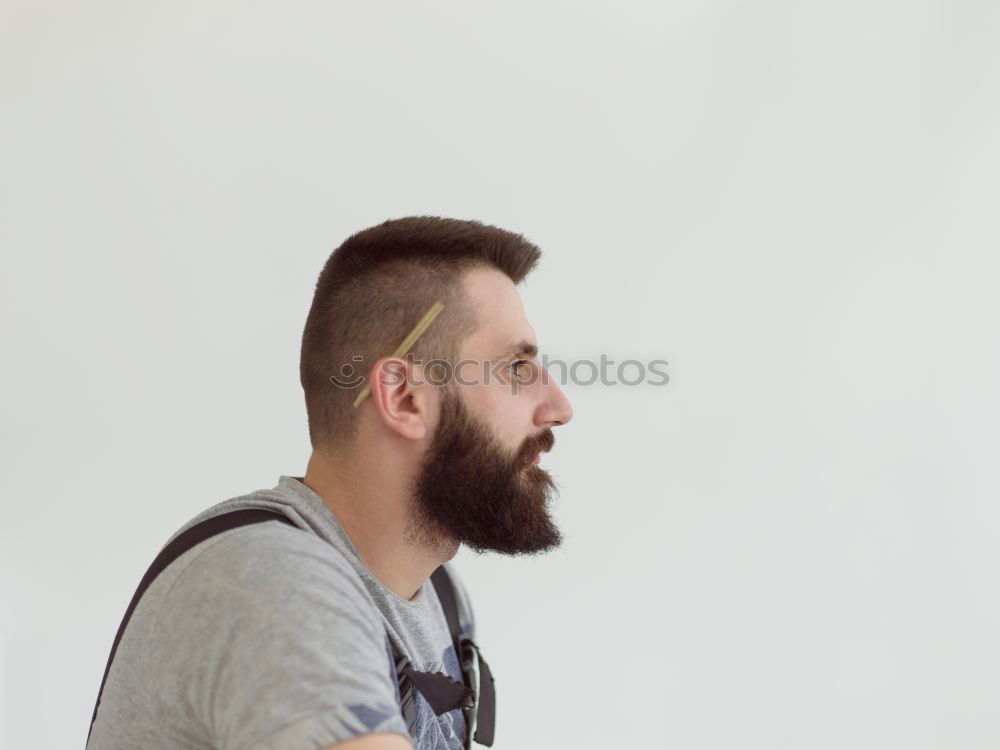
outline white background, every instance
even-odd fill
[[[113,633],[142,572],[170,533],[205,506],[303,472],[309,446],[297,367],[300,338],[316,277],[329,252],[350,233],[390,217],[426,213],[478,219],[526,233],[545,253],[521,294],[544,351],[554,358],[668,359],[668,387],[566,387],[576,414],[544,461],[563,489],[556,511],[567,542],[551,555],[520,559],[459,555],[499,690],[497,750],[584,748],[968,750],[1000,747],[1000,647],[997,303],[1000,178],[1000,5],[986,1],[723,2],[283,3],[6,0],[0,10],[2,319],[3,327],[0,559],[0,736],[4,749],[82,747]]]

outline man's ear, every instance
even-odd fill
[[[430,410],[430,385],[422,380],[420,366],[401,358],[385,357],[374,363],[369,379],[371,404],[380,420],[386,427],[402,437],[412,440],[419,440],[426,436],[429,428]]]

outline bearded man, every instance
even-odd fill
[[[352,235],[330,255],[319,277],[302,338],[300,366],[312,450],[304,476],[281,475],[276,486],[226,500],[203,511],[176,532],[144,578],[115,640],[92,723],[87,750],[323,750],[393,750],[468,747],[478,723],[477,741],[484,742],[483,692],[493,698],[488,666],[480,664],[470,597],[449,562],[463,543],[475,551],[519,555],[549,551],[562,541],[548,509],[556,486],[539,461],[554,446],[553,428],[572,419],[570,403],[539,362],[537,341],[515,288],[539,262],[540,250],[521,235],[478,222],[422,216],[391,220]],[[404,353],[394,354],[434,305],[437,314]],[[492,743],[492,714],[484,740]]]

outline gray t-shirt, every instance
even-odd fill
[[[275,487],[226,500],[201,513],[178,530],[174,536],[198,522],[227,511],[249,508],[273,508],[290,518],[298,528],[272,521],[225,531],[185,552],[163,571],[143,595],[122,638],[106,684],[87,750],[315,750],[355,736],[376,732],[396,732],[409,736],[400,708],[389,638],[419,671],[442,671],[461,682],[460,668],[436,591],[428,579],[411,601],[394,594],[367,569],[344,530],[323,500],[298,478],[282,475]],[[417,693],[417,747],[421,750],[461,748],[465,722],[459,708],[437,717],[422,696]],[[471,603],[451,564],[447,564],[459,597],[460,623],[475,638]]]

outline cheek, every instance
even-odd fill
[[[519,450],[524,442],[533,432],[531,419],[532,411],[526,399],[507,399],[495,415],[494,425],[497,433],[508,448],[513,451]]]
[[[474,398],[469,398],[470,408],[474,408],[476,417],[491,427],[494,435],[511,451],[518,450],[527,436],[532,433],[532,422],[533,406],[528,393],[511,394],[509,385],[481,387],[476,394],[468,394]]]

